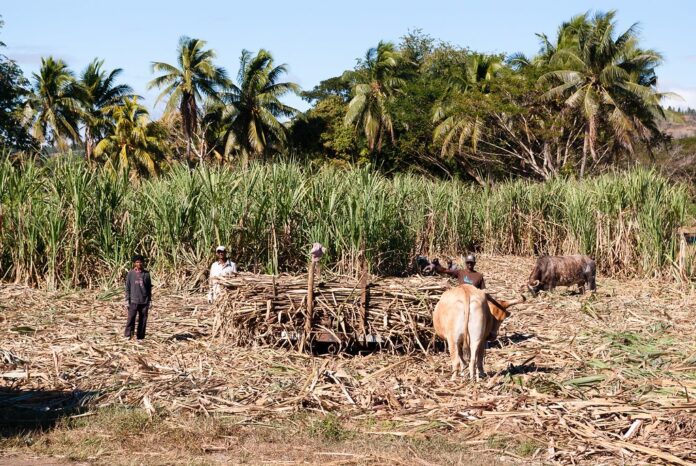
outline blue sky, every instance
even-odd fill
[[[95,57],[104,58],[107,68],[123,67],[123,80],[146,98],[145,103],[152,108],[157,92],[146,90],[146,84],[153,76],[150,71],[150,61],[174,62],[178,39],[182,34],[203,39],[218,53],[217,62],[235,76],[240,53],[243,48],[255,51],[262,47],[270,50],[278,62],[288,63],[290,79],[308,90],[320,81],[353,67],[357,58],[380,40],[396,41],[410,30],[418,28],[435,38],[483,52],[523,52],[532,55],[538,48],[537,31],[554,35],[558,25],[575,14],[587,11],[617,9],[620,31],[639,21],[643,46],[655,49],[664,54],[665,62],[658,71],[661,90],[678,92],[685,100],[673,103],[696,108],[696,35],[693,24],[696,13],[696,1],[678,0],[658,2],[638,1],[513,0],[499,1],[366,1],[338,2],[324,1],[264,2],[211,1],[196,2],[147,0],[110,2],[78,0],[3,0],[0,9],[5,25],[0,32],[0,40],[6,43],[5,54],[19,63],[27,76],[37,70],[42,56],[53,55],[64,59],[74,71],[79,71]],[[301,109],[308,105],[296,97],[289,97],[286,102]],[[161,114],[161,106],[152,113]]]

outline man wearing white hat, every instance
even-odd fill
[[[215,301],[221,290],[221,285],[216,281],[220,277],[228,276],[237,272],[236,264],[227,258],[226,247],[221,245],[216,248],[216,254],[217,260],[212,265],[210,270],[209,281],[210,287],[208,295],[208,302],[211,303]]]

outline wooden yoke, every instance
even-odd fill
[[[366,337],[366,326],[368,298],[367,291],[367,285],[368,271],[367,262],[365,258],[364,246],[360,252],[360,258],[361,276],[359,285],[361,290],[360,306],[359,310],[360,314],[359,331],[364,340]]]

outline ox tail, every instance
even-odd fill
[[[471,299],[470,294],[468,290],[464,289],[465,294],[464,305],[465,303],[464,322],[463,331],[464,343],[468,349],[470,347],[470,340],[468,326],[470,315],[470,303]]]

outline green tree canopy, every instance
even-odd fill
[[[115,125],[111,133],[96,145],[94,153],[95,157],[104,157],[108,165],[118,172],[122,170],[140,174],[156,175],[158,171],[158,163],[161,159],[164,151],[163,139],[157,130],[156,124],[151,122],[147,110],[137,102],[137,97],[125,97],[121,102],[109,107],[107,111],[109,115],[114,120]]]
[[[231,82],[221,97],[222,101],[221,105],[212,105],[208,115],[207,122],[216,119],[221,121],[222,137],[225,156],[235,151],[245,158],[266,156],[270,148],[280,149],[287,141],[287,129],[279,119],[293,117],[297,111],[280,100],[287,93],[299,93],[300,89],[297,84],[290,82],[281,82],[282,76],[287,73],[287,64],[276,65],[270,52],[262,49],[255,55],[246,50],[242,50],[236,84]]]
[[[30,92],[28,80],[24,76],[21,69],[15,62],[4,55],[0,53],[0,145],[11,148],[20,149],[29,149],[36,143],[22,123],[22,117],[25,104]],[[4,24],[0,18],[0,30]],[[5,47],[4,43],[0,42],[0,47]]]
[[[368,50],[363,60],[359,62],[356,70],[347,73],[346,78],[352,83],[352,98],[349,104],[345,118],[346,125],[352,125],[364,133],[370,151],[380,152],[386,137],[394,142],[394,121],[389,107],[395,96],[405,84],[404,80],[397,72],[401,58],[393,43],[387,42],[379,42],[378,46]]]
[[[81,107],[80,118],[83,124],[86,160],[91,160],[96,142],[104,137],[113,128],[113,122],[110,117],[110,108],[123,102],[124,98],[133,96],[133,89],[125,84],[117,84],[116,81],[122,73],[122,69],[118,68],[109,72],[103,68],[103,61],[95,58],[82,72],[76,84],[76,96]]]
[[[563,99],[566,106],[577,112],[584,121],[584,140],[580,172],[581,176],[585,173],[588,152],[595,163],[599,161],[597,143],[601,129],[607,131],[620,146],[633,153],[635,142],[641,140],[650,141],[658,136],[657,119],[665,116],[660,105],[661,94],[656,90],[655,68],[663,61],[661,55],[653,50],[639,48],[635,24],[621,34],[616,34],[615,11],[599,13],[590,18],[589,14],[581,15],[572,21],[572,32],[576,38],[567,45],[555,50],[549,63],[554,69],[541,77],[539,81],[549,87],[543,97],[547,99]]]
[[[30,110],[31,128],[32,134],[39,142],[57,146],[61,150],[67,149],[70,141],[76,142],[80,140],[78,125],[80,114],[79,103],[76,90],[74,74],[63,60],[49,57],[42,58],[39,72],[32,75],[32,93],[28,100],[28,106]]]
[[[187,139],[187,158],[190,154],[191,141],[199,126],[200,105],[206,99],[220,100],[220,93],[229,83],[226,72],[223,68],[215,66],[213,61],[217,54],[211,49],[205,49],[206,42],[202,40],[184,36],[180,38],[177,54],[177,67],[163,62],[152,62],[152,71],[161,75],[151,80],[147,88],[163,88],[156,102],[168,97],[165,112],[171,112],[178,108],[181,118],[183,131]]]

